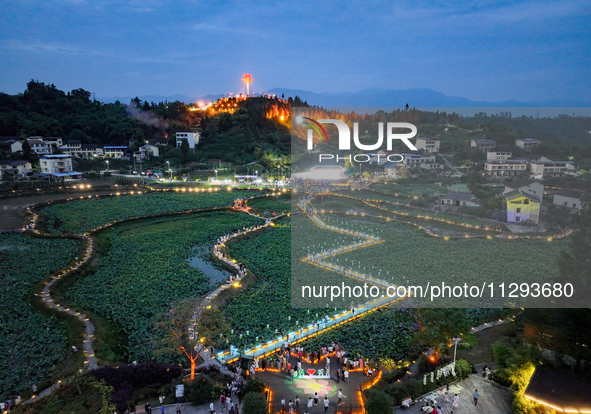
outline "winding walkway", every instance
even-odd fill
[[[86,247],[83,258],[80,261],[76,256],[76,262],[72,265],[59,271],[51,277],[51,279],[43,288],[41,295],[41,299],[49,308],[66,313],[79,319],[84,324],[85,334],[83,344],[83,351],[85,355],[84,368],[91,370],[99,367],[94,353],[93,344],[92,345],[95,329],[94,325],[86,315],[59,304],[54,301],[51,295],[50,290],[54,284],[64,277],[68,276],[79,269],[79,268],[90,260],[94,245],[92,238],[85,234],[76,236],[76,238],[86,243]],[[34,213],[27,209],[33,216],[31,220],[31,231],[36,234],[44,236],[53,236],[47,233],[41,233],[36,227],[39,218],[38,214]]]

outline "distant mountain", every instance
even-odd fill
[[[510,100],[499,102],[475,101],[465,98],[447,95],[428,89],[391,90],[378,88],[367,89],[358,92],[332,93],[317,93],[301,90],[281,88],[274,88],[265,93],[289,96],[298,96],[312,105],[327,107],[364,107],[403,107],[408,103],[410,107],[587,107],[591,106],[591,101],[584,101],[573,99],[560,99],[532,102],[522,102],[515,100]]]
[[[403,107],[408,103],[410,107],[495,107],[499,108],[522,107],[591,107],[591,101],[585,101],[574,99],[557,99],[529,102],[525,101],[509,100],[500,102],[476,101],[461,97],[449,96],[439,92],[428,89],[412,89],[404,90],[375,88],[367,89],[356,92],[332,93],[317,93],[303,90],[282,88],[273,88],[263,93],[289,97],[298,96],[312,105],[327,107]],[[212,94],[200,97],[192,97],[185,95],[162,96],[158,95],[139,96],[140,99],[158,103],[162,101],[181,101],[187,103],[192,103],[200,101],[209,102],[221,98],[224,94]],[[126,97],[98,98],[102,102],[111,103],[117,100],[123,103],[128,103],[134,96]]]

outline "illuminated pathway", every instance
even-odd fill
[[[224,352],[219,352],[216,357],[223,362],[228,363],[238,360],[242,354],[247,357],[257,359],[262,358],[277,351],[286,343],[293,344],[304,341],[311,337],[321,334],[329,330],[342,325],[385,306],[390,303],[401,298],[385,296],[365,303],[356,308],[329,316],[328,320],[324,319],[284,335],[280,335],[275,339],[246,350],[242,353],[236,349]],[[363,233],[328,225],[317,216],[314,208],[307,205],[312,201],[310,196],[301,199],[299,206],[315,224],[325,229],[365,239],[366,240],[326,252],[317,253],[304,258],[303,261],[340,273],[346,276],[385,288],[395,286],[385,281],[329,263],[325,259],[347,251],[372,245],[383,242],[380,238]],[[225,258],[226,263],[236,263]]]
[[[92,344],[95,330],[94,326],[87,316],[55,302],[51,296],[50,290],[54,283],[64,277],[69,275],[78,269],[89,260],[93,249],[93,239],[86,234],[75,236],[87,244],[81,261],[76,257],[76,262],[72,265],[59,271],[51,277],[50,281],[46,283],[41,293],[41,298],[44,303],[51,308],[60,312],[64,312],[77,318],[84,324],[85,334],[83,344],[83,351],[85,355],[84,364],[84,368],[91,370],[98,367]],[[32,213],[28,208],[27,210],[33,215],[31,223],[32,231],[36,234],[50,236],[49,234],[41,232],[35,228],[39,217],[36,213]]]

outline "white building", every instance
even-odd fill
[[[524,178],[505,183],[505,188],[502,194],[506,194],[510,192],[515,190],[519,190],[528,194],[532,195],[536,197],[541,201],[543,200],[544,190],[544,185],[537,181],[529,178]]]
[[[81,178],[82,174],[73,170],[72,163],[72,157],[68,154],[50,154],[40,157],[41,176],[45,176],[52,175],[50,176],[69,178]]]
[[[182,141],[184,139],[188,140],[189,148],[193,149],[199,144],[200,138],[200,133],[196,131],[194,132],[178,132],[175,134],[176,140],[176,147],[181,147]]]
[[[476,207],[480,206],[477,198],[473,194],[463,193],[448,192],[445,196],[442,196],[439,200],[438,204],[442,204],[448,206],[463,206]]]
[[[506,152],[508,151],[503,152],[495,151],[490,151],[488,152],[487,153],[487,160],[505,160],[511,158],[512,154],[512,152]]]
[[[417,137],[416,140],[415,147],[420,150],[422,150],[427,153],[438,153],[440,148],[440,141],[438,137],[433,138]]]
[[[63,145],[63,141],[61,137],[52,137],[34,136],[30,136],[32,137],[28,137],[28,139],[32,139],[41,140],[43,141],[54,148],[58,148],[62,146]]]
[[[383,172],[376,172],[372,175],[375,177],[393,178],[394,179],[403,177],[410,174],[409,170],[404,163],[400,162],[392,162],[385,165],[384,166]]]
[[[539,145],[542,141],[530,138],[525,138],[527,139],[518,139],[515,141],[515,145],[521,148],[526,149],[531,149]]]
[[[295,179],[299,179],[322,180],[320,181],[329,180],[340,180],[345,178],[345,168],[339,165],[317,165],[310,168],[310,171],[295,173],[291,176]]]
[[[159,148],[155,146],[147,144],[139,148],[139,151],[134,153],[134,157],[138,160],[142,160],[146,159],[151,156],[158,157],[159,157]]]
[[[124,157],[127,149],[127,146],[105,146],[103,147],[104,157],[107,158],[120,158]]]
[[[40,139],[33,139],[27,138],[26,141],[28,142],[33,152],[39,155],[44,155],[52,153],[52,145],[47,143]],[[18,140],[11,144],[11,152],[15,153],[23,150],[23,145],[25,140]]]
[[[553,204],[560,206],[565,206],[572,209],[580,209],[591,200],[591,198],[589,194],[580,191],[564,189],[562,189],[554,194]]]
[[[10,173],[15,177],[22,178],[32,171],[32,166],[30,162],[22,160],[0,160],[0,179],[4,178],[3,177],[4,173]]]
[[[103,157],[104,155],[104,150],[96,144],[81,144],[79,155],[80,157],[89,159],[92,158]]]
[[[557,177],[561,177],[567,175],[571,175],[575,173],[575,166],[573,162],[567,161],[553,161],[550,160],[546,161],[531,162],[531,166],[530,171],[532,175],[532,178],[539,179],[545,176]]]
[[[511,160],[505,159],[495,159],[491,160],[487,160],[485,164],[485,173],[487,176],[498,177],[511,177],[516,176],[526,171],[527,167],[527,161],[522,159]]]
[[[403,158],[402,162],[410,168],[419,167],[421,163],[435,163],[436,159],[436,154],[419,153],[415,153],[407,154],[409,153],[404,153],[400,154]]]
[[[471,147],[473,147],[477,148],[481,151],[488,152],[495,150],[496,146],[496,142],[493,140],[484,139],[481,139],[477,140],[471,140]]]

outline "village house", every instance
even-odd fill
[[[166,138],[159,138],[155,140],[155,145],[162,146],[167,146],[168,144],[168,139]]]
[[[26,139],[30,146],[32,151],[38,155],[42,155],[51,154],[53,149],[51,144],[49,144],[44,141],[40,139],[34,139],[28,138]],[[11,144],[11,152],[15,153],[23,151],[23,145],[25,140],[18,140]]]
[[[524,178],[505,183],[505,188],[502,194],[504,195],[512,191],[516,190],[520,190],[536,197],[542,202],[544,193],[544,185],[537,181],[529,178]]]
[[[382,172],[376,172],[372,175],[377,178],[381,177],[384,178],[400,178],[409,173],[406,165],[400,162],[392,162],[384,165]]]
[[[199,144],[200,138],[200,133],[196,131],[192,132],[178,132],[175,134],[176,140],[176,147],[181,147],[183,139],[186,139],[189,145],[189,149],[193,149]]]
[[[542,178],[545,176],[558,177],[562,177],[566,175],[573,175],[575,172],[575,166],[573,162],[569,161],[554,161],[549,160],[543,161],[532,162],[530,169],[531,174],[531,178],[538,179]]]
[[[471,147],[479,148],[477,149],[484,152],[489,152],[495,150],[496,146],[496,142],[494,140],[484,139],[480,139],[478,140],[471,140]]]
[[[525,138],[527,139],[518,139],[515,141],[515,145],[521,148],[528,150],[533,148],[539,145],[542,141],[535,139],[529,138]]]
[[[430,170],[439,170],[443,169],[443,165],[436,163],[436,155],[432,153],[415,153],[413,154],[400,154],[403,158],[402,162],[409,168],[420,168]]]
[[[440,146],[440,142],[439,138],[435,137],[434,138],[416,137],[415,147],[418,149],[423,151],[427,153],[439,153]]]
[[[588,204],[591,200],[591,194],[590,194],[575,190],[562,189],[554,194],[553,204],[560,206],[565,206],[569,208],[578,210]]]
[[[540,199],[521,190],[514,190],[505,194],[507,202],[507,223],[519,223],[529,221],[537,224],[539,219],[540,209]]]
[[[512,152],[506,151],[489,151],[491,152],[487,152],[487,160],[506,160],[512,157]]]
[[[527,161],[522,159],[508,160],[510,159],[494,159],[486,161],[485,165],[485,175],[493,177],[513,177],[526,172],[527,168]]]
[[[41,171],[40,176],[51,176],[59,178],[82,178],[82,173],[73,171],[72,162],[72,157],[68,154],[48,154],[39,158]]]
[[[159,149],[157,146],[146,144],[148,145],[141,146],[138,151],[134,153],[134,156],[136,160],[142,160],[146,159],[151,156],[158,157],[159,155]]]
[[[0,179],[3,178],[5,173],[9,173],[13,175],[13,177],[20,178],[25,177],[28,173],[32,172],[32,166],[30,162],[23,160],[0,160]]]
[[[473,194],[449,192],[440,198],[437,203],[448,206],[461,206],[478,207],[480,206],[479,201]]]
[[[124,157],[127,149],[127,146],[105,146],[103,147],[104,157],[107,158],[120,158]]]

